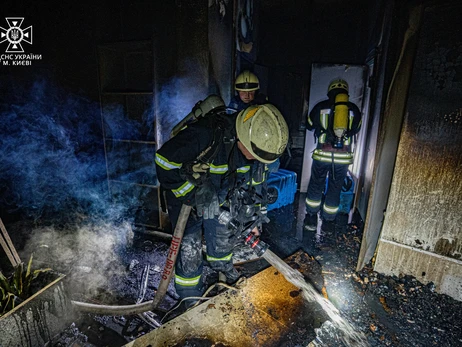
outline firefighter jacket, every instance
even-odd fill
[[[313,151],[312,159],[324,162],[349,165],[353,163],[353,142],[354,136],[359,132],[361,125],[361,113],[359,109],[355,104],[348,102],[348,129],[343,142],[343,148],[339,149],[332,146],[334,138],[333,127],[334,101],[331,99],[317,103],[313,108],[308,117],[307,129],[314,132],[317,143],[317,148]]]
[[[251,161],[247,160],[238,148],[235,139],[235,121],[237,113],[230,115],[219,116],[228,119],[225,134],[221,139],[217,132],[216,116],[206,117],[188,126],[168,141],[157,151],[155,159],[157,176],[160,183],[164,189],[170,190],[177,199],[183,203],[193,206],[195,201],[195,193],[203,178],[196,180],[190,178],[185,172],[187,167],[196,162],[199,155],[208,149],[214,154],[207,161],[209,168],[203,175],[210,179],[217,192],[220,204],[224,203],[230,190],[237,187],[249,187],[250,185],[258,187],[257,191],[261,194],[266,194],[263,183],[266,179],[268,174],[266,165],[255,160]],[[219,138],[220,142],[211,146]]]

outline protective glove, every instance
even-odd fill
[[[192,176],[196,179],[198,179],[203,175],[209,171],[210,167],[208,164],[204,163],[197,163],[192,166]]]
[[[215,188],[210,181],[206,181],[198,188],[195,195],[197,216],[206,219],[213,219],[220,214],[219,213],[220,208],[218,199]]]
[[[210,168],[209,164],[203,163],[185,163],[180,170],[180,174],[182,178],[190,182],[196,186],[201,186],[208,178],[208,172]]]

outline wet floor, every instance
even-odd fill
[[[269,212],[270,222],[264,230],[262,238],[269,246],[272,253],[284,259],[300,250],[309,255],[313,260],[309,262],[311,276],[307,280],[337,308],[344,319],[359,332],[365,335],[370,346],[462,346],[462,304],[445,295],[436,294],[433,284],[424,285],[409,276],[396,277],[384,276],[373,272],[370,264],[358,273],[354,271],[362,237],[362,222],[358,216],[342,216],[333,241],[324,243],[320,234],[304,232],[302,226],[304,215],[303,196],[297,197],[295,203]],[[20,252],[24,259],[32,248],[36,253],[37,264],[53,265],[67,275],[66,280],[73,299],[108,304],[132,304],[140,300],[151,300],[157,288],[169,245],[168,240],[139,234],[124,227],[117,226],[100,232],[96,229],[97,240],[90,243],[85,230],[78,230],[84,236],[82,240],[66,240],[57,247],[52,244],[58,234],[42,229],[33,238],[34,242]],[[166,322],[181,312],[175,312],[164,319],[165,313],[175,307],[178,298],[171,285],[160,310],[148,319],[139,316],[125,317],[101,316],[86,314],[77,314],[74,325],[67,327],[49,346],[121,346],[156,329],[154,322]],[[340,346],[345,345],[336,336],[338,332],[325,316],[326,321],[308,328],[309,332],[295,331],[282,346]],[[249,277],[271,266],[265,259],[253,259],[236,265],[244,275]],[[198,339],[189,341],[185,346],[207,346],[208,341]],[[206,267],[209,284],[216,279],[216,274]],[[93,235],[95,228],[90,228]],[[288,264],[296,268],[296,264]]]

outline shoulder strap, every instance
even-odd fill
[[[212,139],[209,145],[200,153],[196,159],[196,161],[200,161],[206,163],[210,163],[216,156],[222,143],[225,143],[233,141],[231,130],[232,123],[230,121],[231,117],[227,114],[215,113],[207,116],[208,125],[207,126],[214,130]]]

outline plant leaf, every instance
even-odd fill
[[[38,269],[33,271],[32,279],[36,279],[40,273],[44,273],[53,270],[50,268],[46,268],[44,269]]]
[[[4,273],[0,272],[0,286],[7,292],[12,292],[12,290],[8,280],[3,274]]]
[[[32,271],[32,265],[33,255],[31,255],[26,269],[24,267],[24,263],[20,263],[15,267],[13,277],[9,280],[4,276],[2,272],[0,272],[0,288],[1,292],[0,303],[0,316],[15,308],[16,299],[20,300],[24,300],[28,298],[32,281],[41,273],[47,272],[53,270],[50,268],[40,269]]]
[[[25,277],[27,278],[29,277],[31,272],[31,268],[33,257],[33,253],[32,253],[29,260],[27,268],[26,275]]]
[[[33,276],[31,273],[32,266],[33,254],[31,254],[26,271],[24,275],[22,299],[26,299],[30,294],[30,289],[33,278]]]
[[[40,269],[34,270],[34,272],[32,273],[39,275],[37,274],[44,272],[42,273],[47,272],[53,270],[50,268],[46,268],[44,269]]]
[[[18,296],[22,296],[21,295],[23,291],[22,278],[23,267],[23,263],[19,263],[15,268],[15,271],[13,279],[13,286],[15,290],[16,291],[12,292]]]
[[[3,307],[3,311],[1,313],[2,315],[7,312],[13,309],[14,309],[15,304],[14,301],[15,295],[11,293],[8,293],[8,295],[6,299],[5,304]]]

